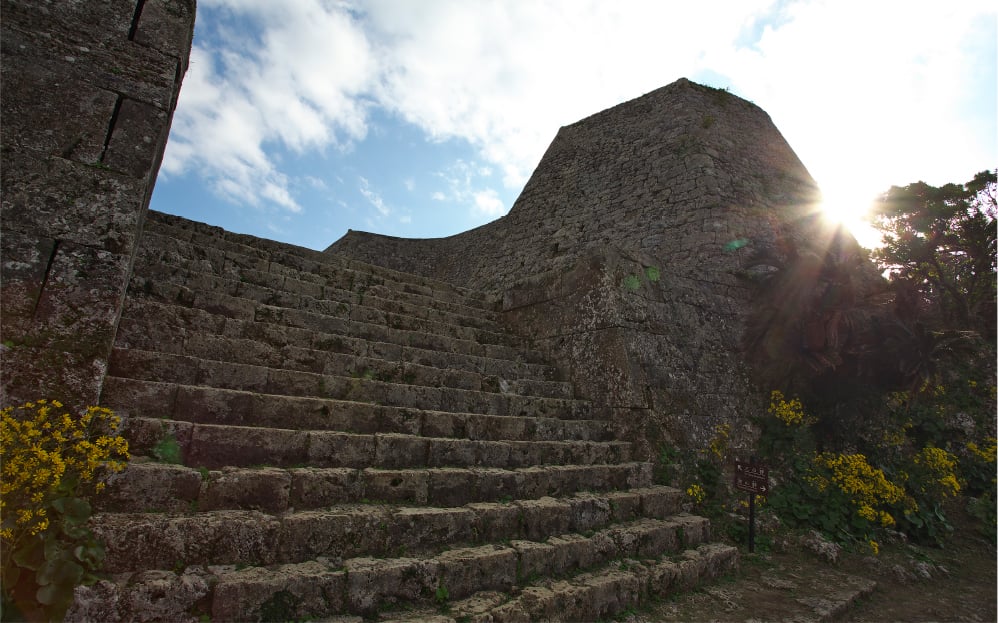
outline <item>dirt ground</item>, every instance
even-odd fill
[[[944,549],[900,543],[883,546],[878,556],[865,553],[842,551],[834,564],[806,548],[793,546],[774,546],[772,551],[749,554],[743,545],[739,572],[695,592],[653,605],[622,619],[628,623],[650,623],[654,621],[727,622],[780,622],[845,621],[854,623],[919,622],[998,622],[998,587],[996,548],[975,529],[965,517],[953,518],[956,530]]]

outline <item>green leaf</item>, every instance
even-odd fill
[[[35,537],[30,537],[26,542],[17,547],[12,557],[15,563],[20,567],[35,571],[39,569],[45,561],[41,538]]]
[[[52,584],[41,586],[36,592],[36,599],[42,604],[58,610],[64,610],[69,604],[72,599],[74,585]]]
[[[36,574],[36,582],[43,586],[53,584],[67,585],[74,586],[82,579],[84,572],[84,568],[77,563],[71,560],[59,560],[55,561],[48,561],[40,568]]]
[[[52,506],[64,516],[67,521],[76,524],[81,524],[86,522],[90,518],[92,511],[90,504],[84,499],[77,497],[64,497],[53,501]]]
[[[9,568],[5,569],[4,582],[8,587],[12,587],[16,585],[21,573],[21,567],[17,565],[11,565]]]
[[[91,540],[84,544],[78,545],[74,550],[74,554],[75,558],[90,568],[97,568],[106,555],[106,551],[102,543]]]
[[[73,541],[77,541],[88,538],[91,534],[90,530],[84,525],[79,525],[67,521],[63,523],[62,532]]]

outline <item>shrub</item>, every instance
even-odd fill
[[[103,562],[104,550],[86,526],[92,512],[87,497],[103,490],[107,475],[123,470],[129,455],[127,442],[117,433],[121,422],[108,408],[88,407],[81,416],[71,416],[58,401],[39,400],[0,410],[0,475],[0,536],[4,611],[6,616],[14,607],[32,618],[60,619],[72,601],[73,587],[97,580],[93,574]]]

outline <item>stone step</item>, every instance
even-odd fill
[[[177,444],[184,465],[207,468],[265,466],[289,467],[294,466],[367,468],[462,467],[488,467],[511,469],[543,465],[583,465],[616,464],[630,461],[631,443],[616,441],[484,441],[448,438],[437,438],[395,433],[358,434],[335,431],[289,429],[201,424],[132,416],[125,420],[125,433],[134,455],[155,456],[155,449],[164,443]]]
[[[469,390],[446,387],[430,387],[365,378],[329,375],[212,360],[160,352],[115,348],[110,355],[107,375],[138,380],[210,387],[289,396],[327,398],[430,410],[497,415],[504,414],[555,417],[566,419],[592,419],[593,408],[587,401]]]
[[[394,327],[425,330],[429,327],[445,327],[450,335],[464,339],[475,339],[483,342],[512,344],[516,339],[506,333],[496,321],[485,317],[460,314],[374,296],[367,288],[354,292],[316,284],[306,287],[307,282],[295,283],[288,278],[282,278],[281,288],[262,286],[255,282],[265,280],[260,275],[254,274],[248,277],[243,274],[217,275],[164,264],[149,266],[137,264],[129,285],[132,296],[176,296],[186,290],[193,292],[211,292],[235,298],[250,300],[263,304],[300,310],[323,315]],[[380,286],[378,291],[385,296],[393,296]]]
[[[691,591],[736,571],[740,559],[736,548],[720,544],[701,544],[682,551],[639,560],[623,557],[560,579],[535,581],[515,575],[510,591],[477,590],[468,597],[452,599],[447,582],[463,588],[469,584],[467,576],[480,571],[490,552],[463,551],[423,562],[404,559],[380,562],[369,559],[352,559],[342,566],[329,559],[259,568],[192,567],[183,572],[154,571],[132,574],[116,582],[103,580],[91,586],[77,587],[72,620],[133,620],[151,602],[158,620],[270,621],[314,621],[326,623],[361,623],[372,620],[399,623],[517,623],[532,621],[570,622],[608,620],[649,601],[657,601]],[[518,564],[521,552],[512,543],[497,550],[495,562],[506,562],[506,549],[513,549]],[[478,567],[460,565],[464,558],[480,563]],[[570,556],[552,561],[552,567],[571,560]],[[561,541],[551,541],[552,547],[564,552]],[[500,576],[500,586],[511,582],[504,576]],[[506,573],[506,564],[496,567]]]
[[[105,379],[100,402],[120,415],[170,419],[195,423],[338,431],[360,433],[400,433],[430,437],[461,438],[482,441],[572,440],[591,441],[610,441],[615,437],[611,423],[603,419],[587,419],[571,420],[540,416],[458,413],[309,397],[286,396],[131,379],[109,376]]]
[[[408,322],[409,317],[397,317],[401,322],[375,323],[267,304],[214,291],[196,291],[172,283],[144,281],[139,290],[129,289],[129,299],[145,299],[208,311],[228,319],[271,324],[406,346],[487,357],[529,361],[533,363],[543,363],[543,357],[539,352],[525,347],[522,338],[508,334],[494,333],[471,328],[419,320]],[[130,288],[134,288],[140,277],[134,277]]]
[[[171,283],[195,290],[219,291],[232,296],[253,299],[270,304],[365,320],[370,316],[400,315],[496,332],[503,332],[495,311],[412,293],[398,291],[376,279],[356,282],[357,276],[352,273],[345,282],[340,275],[326,276],[300,272],[273,264],[263,267],[252,261],[245,262],[233,261],[228,253],[222,271],[209,271],[202,260],[184,258],[178,254],[139,253],[132,273],[140,279],[132,283],[133,291],[142,291],[146,281]]]
[[[639,559],[655,559],[703,544],[710,534],[707,519],[680,514],[663,519],[642,518],[579,532],[564,531],[476,546],[469,524],[475,513],[465,508],[466,522],[454,510],[435,513],[425,509],[402,509],[393,515],[365,514],[361,508],[354,513],[314,517],[317,513],[301,513],[278,519],[257,514],[231,515],[224,524],[207,517],[162,519],[155,516],[131,517],[124,532],[111,527],[114,517],[99,517],[93,522],[102,540],[116,544],[127,538],[143,546],[138,549],[110,546],[106,563],[109,569],[174,569],[209,579],[212,620],[258,620],[263,613],[257,609],[285,588],[282,581],[292,578],[305,585],[322,586],[331,572],[342,577],[343,589],[327,592],[344,598],[294,614],[299,618],[350,612],[371,617],[391,606],[431,605],[439,595],[456,601],[483,591],[512,591],[538,578],[565,578],[615,561],[619,568]],[[353,555],[359,541],[369,540],[378,531],[392,548],[385,558]],[[441,542],[431,551],[409,552],[407,543],[418,545],[431,535],[454,544],[452,548]],[[279,562],[286,556],[308,555],[314,551],[327,552],[299,562]]]
[[[292,274],[308,274],[349,282],[352,274],[354,283],[388,285],[393,291],[417,294],[431,298],[489,310],[496,308],[494,298],[484,293],[425,277],[398,271],[292,245],[225,231],[221,229],[150,211],[146,221],[141,253],[154,253],[158,250],[166,257],[170,255],[198,258],[205,269],[224,270],[226,259],[274,272],[288,271]],[[160,249],[152,238],[156,233],[179,243],[191,243],[195,248],[179,246]]]
[[[679,492],[666,488],[652,487],[652,463],[627,462],[611,465],[579,465],[531,467],[514,469],[474,468],[377,469],[371,468],[229,468],[221,470],[196,469],[179,465],[132,460],[125,471],[112,477],[105,493],[95,502],[99,510],[179,513],[194,510],[253,510],[274,514],[354,503],[379,503],[430,505],[437,507],[457,507],[472,503],[535,499],[550,496],[587,497],[582,492],[603,492],[599,497],[612,507],[627,509],[636,508],[644,495],[644,515],[649,513],[651,495],[668,494],[677,503]],[[620,511],[630,516],[631,510]]]
[[[612,620],[620,614],[650,601],[657,601],[690,591],[735,572],[740,561],[737,548],[717,543],[703,544],[675,555],[649,560],[624,559],[612,562],[598,570],[584,572],[562,580],[547,581],[526,586],[512,595],[498,591],[481,591],[467,598],[428,608],[409,610],[403,613],[387,613],[378,619],[384,623],[521,623],[527,621],[567,622]]]
[[[385,312],[368,306],[304,298],[299,295],[273,292],[269,295],[258,291],[259,287],[249,287],[238,282],[208,283],[208,277],[202,277],[194,284],[180,284],[169,280],[145,277],[141,274],[134,274],[129,283],[129,296],[190,305],[194,307],[211,310],[231,317],[267,321],[266,312],[275,317],[271,321],[287,316],[329,332],[382,340],[391,332],[429,334],[477,344],[521,348],[522,338],[495,328],[490,331],[445,320],[430,320],[416,316]],[[283,310],[280,314],[272,310]]]
[[[582,493],[562,498],[546,497],[508,502],[476,503],[447,508],[367,504],[339,505],[313,510],[297,510],[279,514],[240,510],[216,510],[182,513],[99,513],[91,522],[93,531],[106,546],[105,570],[110,573],[171,568],[195,565],[245,565],[262,566],[305,562],[319,557],[340,558],[371,556],[427,555],[464,545],[480,545],[520,539],[540,541],[565,533],[591,534],[595,531],[609,531],[612,536],[624,527],[668,524],[678,518],[697,535],[706,534],[707,519],[690,515],[677,515],[681,494],[667,486],[609,493]]]
[[[279,347],[254,339],[234,337],[212,333],[196,333],[185,335],[178,349],[162,349],[156,339],[157,329],[164,330],[163,324],[146,317],[139,319],[125,317],[120,321],[116,341],[116,348],[182,354],[191,357],[235,363],[251,362],[256,365],[324,375],[402,382],[406,384],[557,398],[573,398],[573,391],[570,383],[528,379],[507,379],[459,369],[446,369],[409,362],[393,361],[289,345]]]
[[[232,318],[199,309],[139,298],[128,298],[125,304],[115,343],[121,347],[184,354],[188,340],[196,336],[219,336],[248,341],[257,344],[246,356],[253,357],[266,349],[304,349],[361,358],[468,372],[510,381],[553,381],[557,375],[554,368],[544,364],[524,362],[518,352],[495,348],[486,348],[493,356],[433,350],[328,333],[307,329]],[[510,358],[492,357],[504,354]]]

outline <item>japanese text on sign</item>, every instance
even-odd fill
[[[751,493],[762,494],[767,494],[769,489],[768,482],[768,466],[752,463],[745,463],[735,460],[734,488]]]

